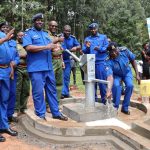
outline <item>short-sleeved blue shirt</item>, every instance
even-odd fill
[[[108,42],[106,35],[97,33],[97,35],[93,36],[89,36],[85,38],[83,47],[82,49],[83,53],[88,54],[95,54],[96,58],[96,64],[101,61],[107,60],[105,59],[108,57],[107,48],[109,43]],[[90,48],[86,47],[86,44],[85,44],[88,40],[91,44]],[[98,50],[94,50],[95,47],[99,47],[99,49]]]
[[[0,44],[0,64],[8,64],[8,66],[11,60],[11,57],[10,48],[7,40],[6,42],[5,42],[2,44]],[[6,34],[0,31],[0,38],[4,38],[6,35]]]
[[[52,59],[51,50],[42,50],[44,51],[34,52],[27,52],[27,68],[28,72],[45,71],[52,70]],[[29,45],[44,46],[45,46],[50,43],[51,43],[50,36],[49,38],[48,32],[47,32],[43,30],[38,31],[33,27],[27,30],[26,29],[25,36],[23,38],[23,47],[25,47]]]
[[[62,43],[62,47],[64,50],[67,49],[69,50],[73,48],[74,47],[81,45],[80,44],[76,38],[74,36],[70,35],[67,39],[66,37]],[[70,54],[68,54],[68,53],[64,51],[63,54],[63,58],[64,62],[68,62],[69,61],[70,63]]]
[[[11,58],[10,48],[8,44],[8,41],[5,42],[1,44],[0,45],[0,64],[7,65],[9,65],[11,61],[12,56]],[[10,71],[11,71],[10,67],[4,69],[2,68],[0,68],[0,80],[3,79],[7,79],[8,80],[10,75]],[[0,31],[0,38],[4,38],[6,35],[6,34]]]
[[[20,61],[19,55],[17,49],[17,44],[15,40],[12,39],[8,41],[8,44],[10,48],[10,52],[12,61],[14,61],[16,65],[18,65]]]
[[[127,75],[132,77],[132,73],[131,68],[129,65],[130,61],[135,60],[135,56],[130,50],[126,49],[124,50],[123,50],[119,52],[119,56],[117,58],[113,59],[109,59],[107,62],[107,63],[112,70],[113,74],[114,75],[123,77]]]

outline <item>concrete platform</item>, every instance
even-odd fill
[[[63,107],[63,111],[62,111],[65,115],[74,120],[78,122],[86,122],[90,121],[101,120],[109,118],[112,118],[117,116],[117,111],[111,104],[105,105],[101,103],[95,103],[95,107],[93,108],[85,108],[85,104],[83,103],[71,103],[67,104],[64,104]]]
[[[63,144],[88,142],[89,143],[94,141],[105,142],[110,144],[115,149],[130,150],[134,149],[141,150],[149,150],[150,148],[150,139],[142,134],[137,133],[139,132],[134,131],[135,127],[138,125],[134,123],[140,121],[147,125],[147,127],[145,127],[146,133],[150,123],[149,117],[150,119],[149,112],[149,107],[137,102],[132,101],[131,105],[135,107],[130,107],[131,115],[129,116],[124,114],[119,111],[121,110],[118,111],[118,115],[114,118],[101,120],[84,122],[79,122],[74,120],[70,118],[67,122],[59,120],[52,119],[51,114],[46,114],[46,117],[47,121],[42,120],[37,117],[34,113],[34,112],[33,108],[28,109],[25,116],[21,118],[21,122],[24,127],[24,129],[34,135],[43,140],[44,140],[55,143]],[[67,103],[68,107],[73,102],[81,102],[85,99],[65,99],[61,104],[65,106]]]

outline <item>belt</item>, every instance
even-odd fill
[[[18,67],[27,67],[27,65],[25,64],[19,64]]]
[[[8,68],[9,66],[10,65],[4,64],[0,64],[0,68]]]
[[[57,55],[59,56],[52,56],[53,59],[61,59],[61,55]]]

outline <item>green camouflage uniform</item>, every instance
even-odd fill
[[[26,62],[26,58],[24,58],[20,57],[20,63],[17,67],[17,81],[16,96],[16,111],[20,112],[24,112],[25,109],[27,109],[27,103],[30,92],[30,83],[28,74],[27,69]],[[25,50],[22,46],[21,44],[17,43],[17,51],[18,49],[19,56],[24,55],[26,55],[26,51]]]
[[[56,52],[52,52],[52,61],[54,73],[55,74],[56,84],[58,99],[58,103],[59,101],[61,96],[62,84],[62,77],[63,73],[62,64],[63,59],[62,58],[62,52],[63,52],[60,48],[60,50]],[[52,32],[48,32],[51,40],[53,41],[54,38],[58,36],[56,35],[53,36],[51,33]],[[45,105],[49,106],[47,104]],[[46,102],[47,103],[47,99]]]

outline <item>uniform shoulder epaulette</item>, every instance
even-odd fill
[[[71,37],[76,38],[74,35],[70,35]]]
[[[33,28],[29,28],[24,31],[27,32]]]
[[[43,31],[48,33],[48,30],[44,30],[43,28]]]
[[[119,50],[122,51],[126,51],[127,49],[127,47],[123,46],[122,47],[118,47]]]

